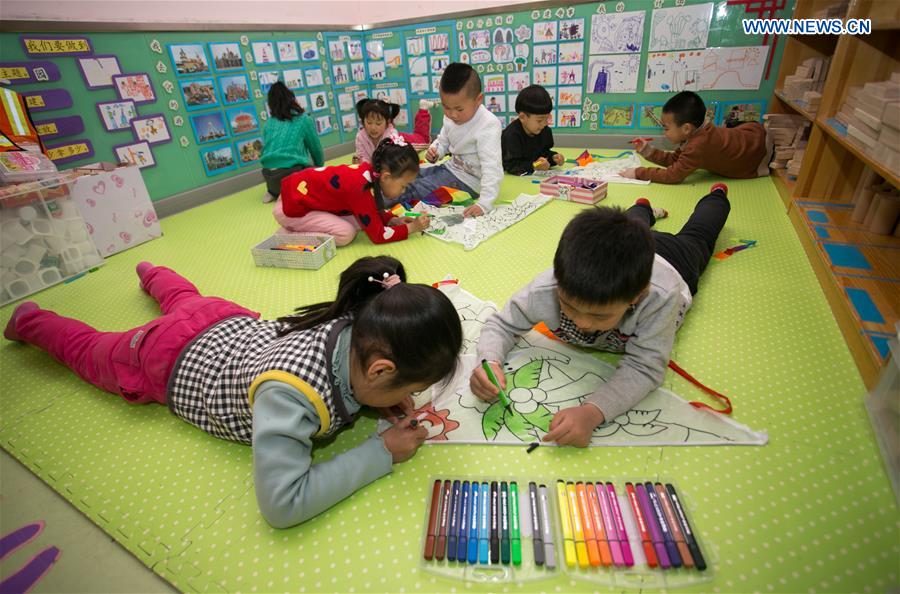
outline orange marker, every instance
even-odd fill
[[[592,484],[587,494],[591,503],[591,511],[594,522],[601,562],[604,566],[612,566],[613,560],[609,543],[611,536],[607,533],[602,516],[602,507],[595,486]]]
[[[588,553],[589,562],[591,566],[597,567],[601,564],[601,560],[597,542],[596,532],[594,527],[595,523],[584,484],[580,482],[576,484],[576,489],[583,522],[583,530]],[[593,485],[589,482],[586,490],[593,490]]]

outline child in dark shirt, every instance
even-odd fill
[[[552,151],[553,135],[548,123],[553,107],[553,102],[546,89],[539,85],[531,85],[520,91],[515,102],[515,107],[518,117],[510,123],[502,133],[501,139],[503,166],[505,172],[515,175],[528,175],[537,170],[544,171],[555,165],[562,165],[565,159],[562,154]]]

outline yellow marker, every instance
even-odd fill
[[[564,555],[567,566],[572,567],[576,565],[577,556],[573,537],[570,514],[568,508],[566,486],[563,481],[557,481],[557,496],[560,514],[561,524],[564,540]]]
[[[570,482],[567,486],[568,501],[570,514],[571,514],[577,560],[580,567],[586,569],[589,565],[589,556],[585,541],[584,533],[577,493],[575,485]]]

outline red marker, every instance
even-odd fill
[[[627,494],[641,535],[641,539],[648,566],[652,568],[657,566],[657,559],[652,544],[651,538],[637,498],[633,483],[626,483]]]
[[[441,496],[441,504],[442,506],[439,526],[436,543],[435,558],[440,561],[443,560],[446,552],[448,529],[448,524],[450,512],[451,486],[451,480],[445,480]]]
[[[441,497],[441,480],[436,480],[433,485],[433,489],[425,547],[424,552],[424,558],[431,561],[434,555],[435,537],[439,505]]]
[[[653,140],[655,140],[651,137],[646,137],[642,138],[635,138],[628,142],[635,144],[639,142],[640,141],[645,141],[649,142]]]

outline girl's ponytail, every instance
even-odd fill
[[[388,276],[397,275],[401,281],[406,281],[406,275],[402,264],[394,258],[386,256],[360,258],[341,273],[336,300],[329,302],[324,302],[297,308],[294,315],[281,317],[278,321],[284,324],[278,335],[283,336],[294,331],[308,329],[349,313],[356,314],[370,300],[387,289],[382,281],[386,272]]]

